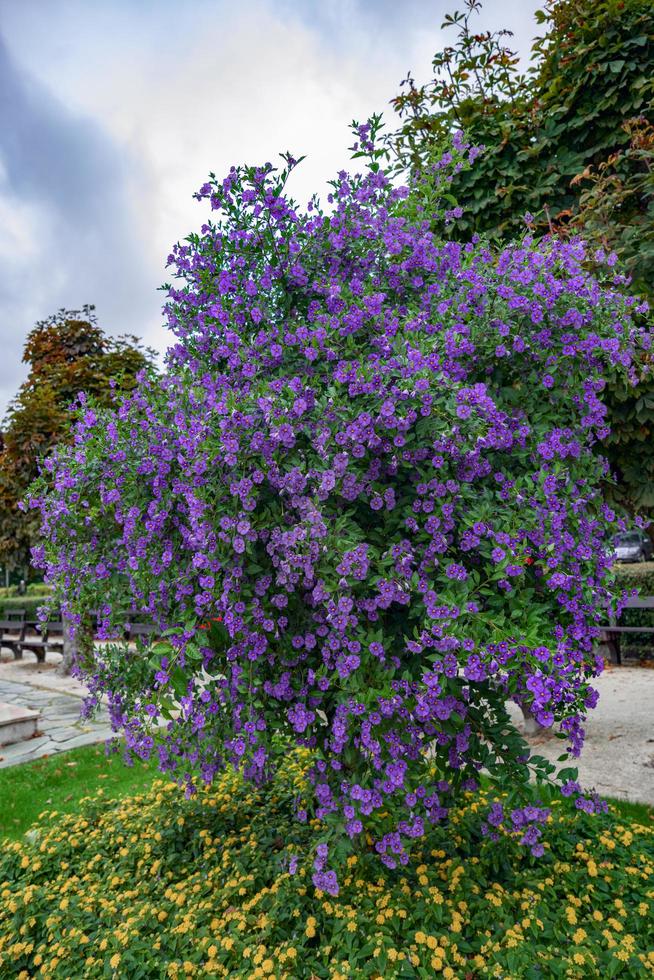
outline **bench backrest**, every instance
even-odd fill
[[[64,625],[62,621],[50,621],[44,624],[44,631],[48,634],[54,634],[63,635],[64,629]]]
[[[153,624],[136,623],[130,625],[127,630],[128,641],[132,641],[138,637],[146,637],[156,635],[157,631],[157,627]]]
[[[58,634],[63,636],[63,621],[49,621],[44,623],[39,621],[31,620],[25,620],[22,625],[26,632],[41,634],[50,634],[48,633]]]
[[[7,633],[18,634],[22,632],[24,626],[24,622],[10,619],[0,620],[0,630],[3,633]]]
[[[640,596],[635,598],[631,598],[626,601],[625,608],[633,608],[654,609],[654,596]]]
[[[26,616],[26,609],[14,609],[10,608],[5,610],[5,616],[6,620],[18,621],[21,622],[25,620]]]

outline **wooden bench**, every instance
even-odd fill
[[[144,623],[133,623],[126,629],[125,633],[128,645],[135,645],[138,650],[139,641],[156,640],[158,636],[158,629],[154,624]]]
[[[23,635],[17,645],[20,652],[19,660],[24,650],[28,650],[36,655],[38,663],[45,662],[47,652],[62,652],[64,643],[64,629],[62,621],[51,621],[44,624],[32,621],[26,621],[23,625]]]
[[[24,622],[26,615],[26,610],[23,608],[10,608],[5,611],[5,618],[9,620]]]
[[[101,640],[95,639],[94,644],[101,648],[125,642],[130,649],[138,648],[139,641],[145,641],[149,639],[156,641],[159,637],[159,630],[154,624],[148,623],[132,623],[128,626],[124,627],[122,635],[108,640]]]
[[[654,627],[631,626],[619,626],[616,622],[612,622],[608,625],[603,626],[600,641],[608,647],[612,662],[622,665],[621,646],[621,635],[626,634],[642,633],[647,634],[654,634]],[[642,597],[628,599],[624,607],[626,609],[641,609],[654,610],[654,596],[644,596]]]
[[[24,637],[25,628],[24,621],[14,618],[0,619],[0,647],[6,647],[10,649],[15,659],[22,659],[22,651],[18,645]]]

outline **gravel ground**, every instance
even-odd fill
[[[590,713],[586,728],[586,742],[580,759],[560,764],[565,766],[578,765],[579,781],[584,789],[596,789],[599,794],[654,805],[654,670],[640,667],[609,667],[594,683],[600,694],[598,706]],[[537,735],[529,737],[529,742],[538,753],[555,763],[565,743],[558,739]]]

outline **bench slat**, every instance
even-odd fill
[[[631,627],[609,626],[600,627],[603,631],[612,633],[627,632],[650,633],[654,633],[654,627]]]

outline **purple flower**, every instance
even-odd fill
[[[29,505],[42,517],[43,539],[33,554],[65,612],[78,627],[89,608],[97,608],[102,639],[121,640],[127,620],[151,622],[162,639],[141,657],[95,649],[78,669],[90,689],[89,710],[103,698],[131,756],[156,754],[162,770],[192,790],[232,765],[256,786],[269,779],[293,743],[314,759],[296,807],[299,821],[322,820],[337,837],[315,849],[315,887],[335,896],[340,851],[368,833],[387,868],[402,867],[429,825],[443,821],[461,792],[477,792],[479,771],[494,754],[512,783],[511,814],[494,802],[479,824],[490,839],[513,833],[534,856],[542,855],[547,808],[532,805],[527,778],[539,760],[495,725],[508,697],[531,708],[539,723],[560,727],[574,756],[582,750],[585,719],[598,697],[588,681],[599,668],[593,649],[612,590],[607,546],[617,518],[601,499],[608,472],[599,455],[609,433],[602,393],[609,377],[627,385],[638,378],[651,338],[642,327],[642,302],[592,278],[584,245],[574,238],[489,245],[476,238],[462,245],[446,228],[460,213],[439,195],[480,150],[458,133],[449,152],[402,188],[383,170],[377,121],[358,126],[357,145],[376,164],[359,175],[337,174],[327,217],[318,201],[303,209],[285,195],[285,179],[298,163],[288,154],[278,175],[270,164],[209,179],[197,195],[208,211],[202,231],[172,248],[166,310],[172,341],[161,376],[145,376],[109,411],[82,397],[70,443],[54,451]],[[562,791],[590,812],[602,805],[564,777]],[[221,627],[201,628],[220,615]],[[429,223],[421,209],[429,193]],[[439,779],[425,764],[426,748]]]

